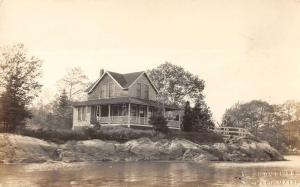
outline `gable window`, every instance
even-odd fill
[[[109,97],[109,87],[110,87],[108,83],[106,86],[106,97]]]
[[[115,95],[116,96],[120,96],[120,89],[116,84],[115,86],[115,91],[114,89]]]
[[[137,83],[137,97],[141,97],[141,91],[142,87],[141,89],[142,85],[141,83]]]
[[[145,85],[145,90],[144,88],[145,96],[144,94],[145,98],[145,99],[149,99],[149,85]]]
[[[110,83],[109,86],[109,97],[114,97],[115,95],[115,85],[112,83]]]
[[[104,86],[101,86],[100,93],[100,98],[105,98],[106,96],[106,85],[102,85]]]

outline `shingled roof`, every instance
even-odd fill
[[[141,76],[141,74],[145,74],[149,80],[156,91],[158,91],[157,90],[147,75],[144,71],[129,73],[125,74],[115,73],[117,72],[106,71],[99,79],[89,86],[86,90],[86,92],[90,93],[96,86],[105,75],[106,74],[110,75],[123,89],[128,89],[139,76]]]
[[[124,88],[128,88],[142,73],[144,73],[143,71],[139,72],[130,73],[126,74],[121,74],[109,71],[108,71],[119,84]]]

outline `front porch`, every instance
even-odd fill
[[[78,102],[73,103],[74,108],[73,119],[73,127],[81,127],[98,124],[103,125],[125,125],[129,127],[132,126],[139,126],[152,127],[149,122],[151,116],[158,112],[162,112],[167,119],[169,128],[174,129],[180,129],[181,117],[180,112],[178,112],[178,108],[174,108],[165,106],[165,111],[162,111],[162,105],[154,101],[140,99],[136,98],[125,97],[123,98],[115,98],[105,99],[93,100]]]
[[[100,105],[92,106],[91,111],[91,124],[95,124],[99,123],[100,124],[127,124],[129,127],[131,124],[148,125],[149,125],[149,120],[152,115],[153,115],[154,107],[142,105],[133,104],[129,103],[124,103],[126,104],[114,104]]]

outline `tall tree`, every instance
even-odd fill
[[[181,130],[186,131],[192,131],[193,129],[193,125],[192,112],[192,108],[190,107],[190,103],[188,100],[185,104],[184,113],[181,129]]]
[[[59,128],[69,129],[72,128],[72,110],[70,101],[68,99],[67,93],[64,89],[59,96],[57,100],[57,103],[54,110],[54,114],[56,118],[57,121],[56,124],[58,127]]]
[[[196,75],[184,70],[182,67],[167,62],[158,66],[158,67],[148,71],[149,76],[154,83],[156,87],[160,93],[158,99],[163,100],[169,104],[184,105],[185,101],[189,100],[194,101],[198,99],[203,100],[204,81],[202,80]]]
[[[207,105],[203,101],[199,100],[197,100],[193,109],[192,114],[192,123],[193,129],[197,130],[201,130],[211,128],[215,127],[214,126],[214,124],[211,118],[211,113]]]
[[[62,90],[65,89],[68,95],[69,100],[71,101],[80,99],[80,97],[82,97],[84,91],[89,83],[88,77],[84,74],[82,69],[79,67],[75,67],[68,71],[67,73],[58,83],[61,91]]]
[[[41,61],[34,57],[28,57],[25,49],[23,44],[18,44],[10,47],[2,48],[0,52],[0,104],[2,109],[0,115],[0,120],[4,125],[4,132],[15,132],[17,128],[25,125],[25,120],[31,117],[31,114],[28,108],[32,101],[32,99],[36,97],[41,87],[38,81],[41,73]]]

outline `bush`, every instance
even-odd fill
[[[162,139],[166,139],[170,140],[177,139],[185,139],[191,141],[195,143],[210,143],[223,142],[222,136],[209,131],[197,132],[186,132],[175,130],[168,130],[168,133],[164,134],[156,131],[150,130],[145,130],[123,127],[125,126],[103,126],[99,129],[95,128],[90,128],[79,130],[81,131],[63,130],[39,129],[38,130],[28,129],[24,129],[19,133],[22,135],[33,137],[61,144],[71,140],[77,141],[93,139],[99,139],[105,141],[116,141],[122,143],[131,140],[142,138],[148,138],[155,141]]]
[[[69,140],[83,140],[87,139],[86,133],[83,131],[82,131],[63,130],[42,129],[36,129],[38,130],[32,129],[25,129],[27,128],[23,129],[19,133],[22,135],[33,137],[45,140],[51,141],[57,143],[63,143]]]
[[[96,139],[107,140],[111,141],[124,142],[135,139],[144,138],[146,137],[151,139],[156,136],[156,133],[152,130],[144,130],[128,128],[123,126],[104,126],[97,130],[91,128],[86,130],[87,134],[87,136],[91,139]]]
[[[154,115],[150,117],[150,121],[149,122],[153,127],[155,131],[158,131],[163,133],[167,133],[169,130],[168,128],[166,119],[164,118],[165,117],[159,114],[156,115]]]
[[[190,104],[188,100],[185,105],[184,112],[183,120],[182,123],[181,130],[184,131],[189,132],[187,131],[192,131],[192,107],[191,109]]]
[[[62,130],[40,129],[36,130],[30,129],[24,129],[19,133],[22,135],[33,137],[57,143],[64,143],[67,141],[75,140],[79,140],[98,139],[106,141],[110,141],[125,142],[134,139],[142,138],[146,137],[151,139],[156,136],[157,132],[156,134],[153,130],[143,130],[133,129],[121,126],[113,126],[109,127],[93,128],[88,128],[80,130],[75,131],[71,130]]]
[[[166,135],[166,138],[170,140],[175,139],[185,139],[198,144],[209,143],[217,143],[224,142],[223,137],[220,135],[208,130],[204,130],[200,132],[198,131],[189,132],[179,131],[169,131],[171,132]]]

